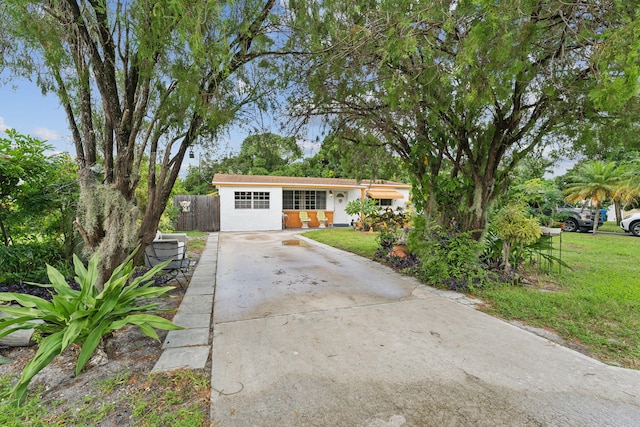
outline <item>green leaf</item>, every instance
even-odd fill
[[[73,300],[69,300],[59,295],[54,295],[51,301],[54,307],[53,311],[59,315],[64,318],[69,318],[73,313],[77,311],[78,305],[81,301],[77,299]]]
[[[86,332],[86,327],[88,323],[87,319],[82,319],[84,320],[73,321],[69,323],[67,327],[63,331],[62,341],[61,345],[63,349],[67,348],[70,344],[75,342],[82,334]]]
[[[157,333],[150,325],[146,324],[139,324],[138,326],[140,330],[144,335],[149,337],[158,341],[160,341],[159,337]]]
[[[114,330],[120,329],[121,328],[128,324],[136,325],[147,324],[157,329],[168,330],[181,330],[185,328],[179,326],[170,321],[159,316],[148,314],[132,314],[118,321],[113,322],[111,326]]]
[[[63,332],[61,331],[46,337],[41,341],[35,356],[26,364],[18,381],[11,392],[16,404],[21,404],[24,400],[28,385],[33,377],[52,361],[55,357],[61,353],[63,349],[61,345]]]
[[[50,265],[47,265],[47,274],[51,283],[51,285],[59,295],[65,295],[67,292],[72,290],[67,282],[65,277],[56,269]]]
[[[94,324],[98,323],[104,319],[108,314],[113,313],[114,308],[118,307],[119,298],[118,294],[113,293],[108,295],[102,301],[96,300],[101,302],[101,306],[97,311],[92,320]]]
[[[107,333],[111,330],[105,323],[99,327],[91,331],[91,332],[86,338],[82,346],[82,348],[77,360],[76,367],[76,375],[79,375],[86,364],[90,359],[94,353],[96,348],[100,342],[101,338]]]
[[[50,302],[42,298],[36,296],[25,294],[6,292],[0,292],[0,301],[12,302],[14,301],[24,307],[36,307],[44,311],[52,311],[53,307]]]
[[[0,322],[0,338],[7,336],[16,331],[21,330],[35,329],[39,325],[36,323],[31,323],[33,319],[30,317],[18,317],[16,318],[6,318],[1,320],[4,320]],[[14,325],[18,326],[10,327]]]

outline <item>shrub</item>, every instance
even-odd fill
[[[409,235],[409,249],[416,255],[420,262],[417,274],[420,279],[430,285],[444,287],[452,290],[461,291],[483,285],[487,278],[487,273],[482,267],[479,261],[482,245],[473,239],[470,232],[464,233],[454,233],[435,225],[428,226],[423,219],[415,218],[415,227]]]
[[[15,244],[8,246],[0,246],[0,283],[18,283],[22,281],[26,281],[43,282],[47,280],[47,275],[46,264],[52,265],[66,273],[68,269],[68,265],[64,257],[62,249],[58,245],[51,243],[42,243]]]
[[[504,268],[507,272],[511,270],[511,259],[510,257],[512,249],[516,247],[520,249],[525,246],[530,245],[539,240],[541,235],[541,230],[537,218],[531,218],[527,217],[524,205],[517,203],[512,203],[502,208],[498,213],[494,223],[496,230],[496,234],[502,239]],[[519,264],[514,264],[517,269]]]
[[[549,266],[556,264],[565,268],[572,269],[569,265],[553,254],[552,240],[544,236],[542,236],[534,242],[526,245],[517,245],[509,251],[510,263],[513,266],[522,266],[527,259],[544,261]],[[488,269],[492,271],[503,271],[497,276],[501,282],[516,282],[518,278],[516,273],[512,271],[506,271],[504,267],[504,260],[503,239],[496,234],[491,226],[485,238],[485,246],[481,259]]]
[[[373,216],[375,216],[379,209],[378,205],[376,200],[368,198],[365,199],[358,199],[352,200],[348,202],[345,208],[345,212],[349,215],[363,215],[365,224],[370,228]]]
[[[94,254],[86,269],[78,257],[74,255],[75,279],[80,286],[79,290],[72,289],[61,273],[51,266],[46,266],[51,285],[39,285],[52,288],[55,293],[51,301],[34,296],[15,293],[0,293],[0,302],[17,303],[20,307],[3,306],[0,310],[13,317],[0,318],[0,338],[16,330],[34,328],[42,337],[37,352],[24,368],[20,378],[9,394],[1,397],[12,398],[14,404],[22,404],[28,386],[32,378],[70,345],[76,343],[82,345],[76,364],[76,376],[81,372],[104,336],[129,324],[138,326],[142,333],[155,339],[159,339],[155,329],[176,330],[181,328],[161,317],[150,313],[158,311],[158,304],[145,301],[163,295],[174,287],[152,287],[154,277],[167,263],[159,264],[143,275],[132,279],[133,273],[133,255],[129,256],[113,273],[100,292],[96,286],[99,258]]]

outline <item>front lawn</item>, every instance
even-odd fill
[[[608,232],[621,233],[625,233],[615,221],[608,221],[603,223],[603,225],[598,228],[598,231]]]
[[[334,227],[336,228],[317,229],[308,231],[302,234],[309,238],[328,245],[371,259],[373,259],[378,248],[377,236],[378,232],[366,232],[356,231],[352,228],[348,228]]]
[[[628,236],[584,233],[562,233],[562,258],[572,269],[563,268],[561,274],[546,276],[534,270],[539,284],[529,285],[507,285],[477,290],[475,294],[487,302],[485,310],[491,314],[511,320],[517,320],[534,326],[553,330],[565,339],[584,347],[593,356],[608,363],[640,369],[640,261],[640,239]],[[345,229],[314,230],[303,234],[310,238],[372,259],[377,249],[376,233],[366,233]],[[557,237],[555,243],[560,243]]]

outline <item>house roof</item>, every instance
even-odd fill
[[[285,176],[245,175],[221,174],[215,174],[211,184],[218,186],[262,186],[267,185],[271,186],[294,187],[329,187],[352,188],[370,188],[374,187],[401,188],[408,189],[412,187],[407,184],[385,180],[364,180],[358,181],[354,179],[336,178],[291,177]]]

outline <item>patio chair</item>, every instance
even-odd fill
[[[302,228],[309,228],[310,217],[306,211],[300,211],[299,216],[300,220],[302,224]]]
[[[145,248],[145,263],[147,267],[151,267],[168,260],[172,261],[163,268],[163,279],[162,283],[165,283],[172,279],[176,279],[183,290],[184,286],[179,276],[181,275],[185,283],[188,281],[186,274],[190,265],[190,260],[186,255],[186,247],[183,242],[176,239],[164,239],[162,240],[155,240]]]
[[[318,211],[317,214],[317,218],[319,222],[319,228],[326,228],[326,223],[327,225],[328,218],[325,213],[325,211]]]

